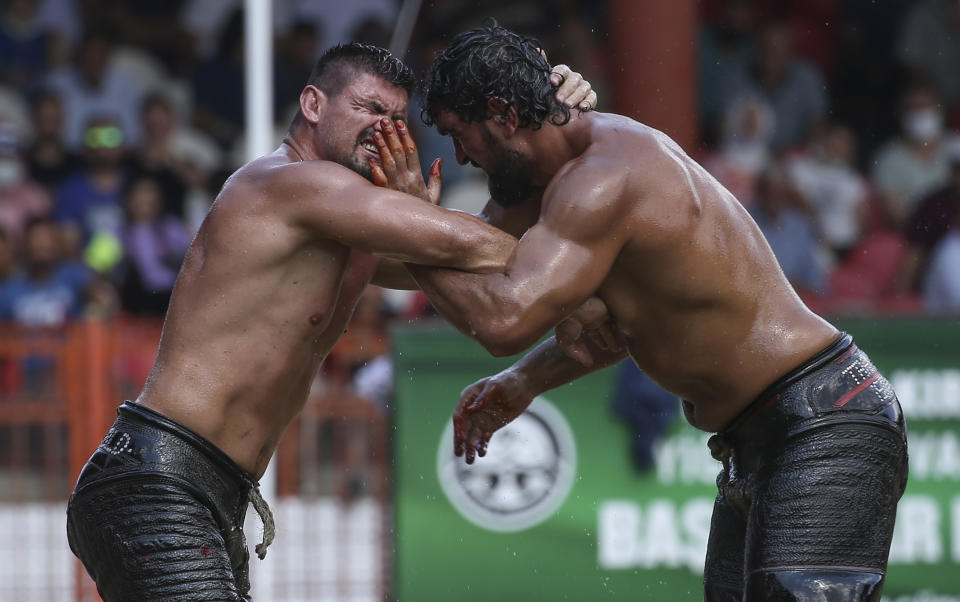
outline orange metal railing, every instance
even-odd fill
[[[64,503],[82,466],[114,420],[118,404],[137,395],[154,361],[161,328],[160,322],[90,320],[55,330],[28,330],[0,324],[0,484],[0,502],[9,504]],[[300,418],[289,427],[274,460],[277,467],[277,499],[333,499],[343,507],[359,499],[372,499],[382,510],[382,554],[389,554],[390,495],[389,420],[383,407],[351,394],[339,369],[355,360],[357,342],[348,336],[341,353],[335,348],[325,393],[309,399]],[[94,586],[77,562],[72,591],[73,600],[98,600]],[[385,555],[379,563],[383,574],[377,577],[379,591],[387,592],[392,561]],[[62,524],[50,525],[50,545],[66,547]],[[14,599],[29,599],[26,595],[13,592]],[[382,343],[360,348],[385,348]]]

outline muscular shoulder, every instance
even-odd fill
[[[622,166],[607,156],[589,151],[565,164],[551,181],[544,192],[540,213],[540,221],[559,231],[574,232],[586,238],[592,233],[597,235],[615,228],[629,210],[623,191],[627,179]]]
[[[659,233],[689,226],[689,219],[697,214],[699,201],[695,189],[703,176],[701,168],[671,139],[663,133],[623,116],[609,114],[599,116],[592,125],[588,144],[583,152],[559,171],[544,196],[544,214],[563,211],[586,226],[595,223],[617,228],[630,228],[645,224],[655,225]]]
[[[669,183],[679,175],[678,163],[691,160],[679,145],[663,132],[624,116],[612,114],[604,114],[595,124],[591,131],[591,143],[588,149],[588,155],[606,160],[616,165],[630,177],[630,185],[636,189],[654,189],[661,182]]]
[[[556,210],[566,202],[586,208],[615,210],[622,205],[633,206],[651,190],[656,188],[655,180],[663,177],[663,166],[668,162],[663,144],[670,139],[655,130],[628,118],[613,114],[601,114],[591,120],[588,139],[583,151],[560,169],[545,191],[544,207]]]
[[[354,172],[334,162],[321,160],[311,161],[290,161],[274,154],[250,162],[235,173],[228,181],[228,185],[240,191],[266,197],[271,200],[292,201],[308,196],[314,198],[319,195],[340,190],[345,187],[368,183],[363,178]]]

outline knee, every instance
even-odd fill
[[[801,601],[831,602],[838,601],[878,602],[881,597],[884,576],[882,572],[874,572],[828,568],[820,569],[800,568],[763,569],[752,572],[747,578],[745,599],[751,602],[756,601],[778,602]]]

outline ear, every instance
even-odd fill
[[[503,132],[505,137],[509,137],[515,134],[519,127],[519,119],[515,108],[511,106],[502,98],[490,98],[488,101],[488,110],[495,125],[499,127]]]
[[[312,85],[306,85],[301,92],[299,101],[301,113],[306,121],[312,124],[316,124],[320,119],[324,108],[327,102],[327,97],[321,90]]]

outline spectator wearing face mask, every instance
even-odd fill
[[[936,188],[945,185],[949,177],[950,169],[947,155],[949,146],[956,143],[958,135],[945,129],[943,113],[939,98],[932,88],[925,86],[915,86],[906,90],[901,100],[900,134],[879,150],[873,161],[872,179],[892,225],[898,229],[902,229],[924,195]]]
[[[34,217],[49,215],[52,207],[50,198],[44,189],[31,180],[19,152],[17,140],[12,129],[0,122],[0,226],[16,245],[22,237],[24,228],[28,220]]]

